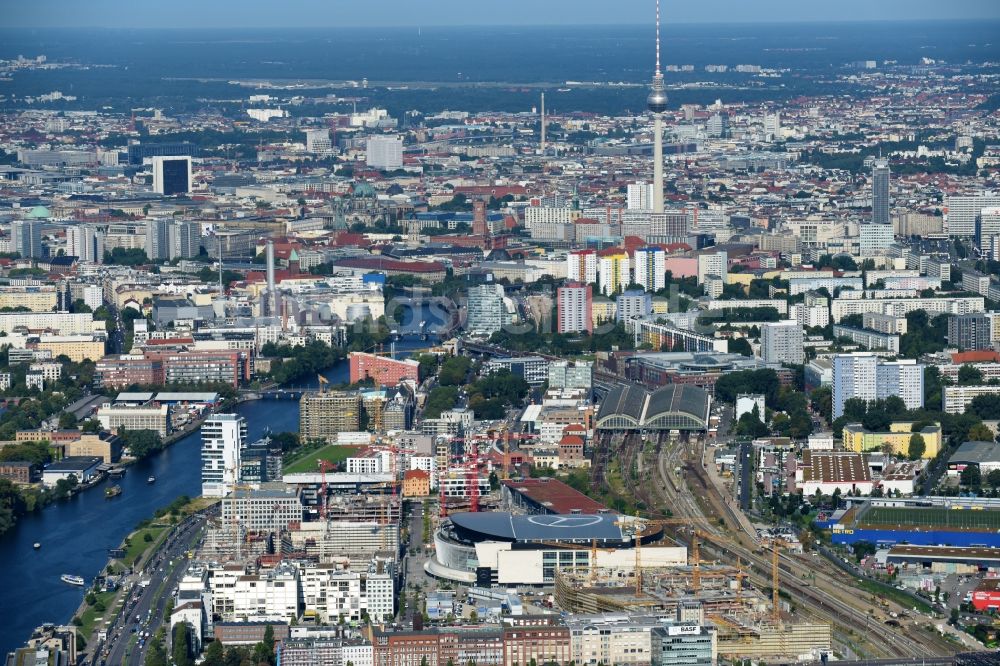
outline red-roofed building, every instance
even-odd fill
[[[587,466],[584,464],[589,462],[584,455],[584,439],[577,435],[565,434],[559,442],[558,447],[560,466],[567,467]]]
[[[518,480],[503,480],[501,490],[504,504],[520,509],[531,514],[589,514],[602,513],[610,511],[607,507],[560,481],[549,478],[529,478]]]
[[[417,469],[415,470],[407,470],[403,476],[402,491],[403,497],[425,497],[430,495],[430,474],[423,470]]]
[[[419,381],[419,363],[413,359],[399,360],[361,352],[351,352],[349,356],[350,372],[350,382],[355,383],[370,379],[374,380],[376,385],[394,387],[404,380]]]
[[[955,353],[952,354],[952,362],[958,365],[968,363],[987,363],[1000,362],[1000,352],[988,350],[975,350]]]

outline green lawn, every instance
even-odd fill
[[[138,530],[129,537],[130,542],[123,560],[128,566],[133,566],[146,550],[156,543],[157,539],[168,526],[166,525],[154,525],[149,527],[143,528]],[[148,541],[144,538],[147,533],[152,539]]]
[[[1000,530],[1000,511],[963,509],[875,507],[871,509],[859,519],[859,525],[899,526],[908,527],[918,526],[944,528],[954,528],[974,530]]]
[[[318,460],[323,459],[335,464],[339,464],[357,452],[361,447],[331,444],[305,453],[292,462],[283,466],[283,474],[306,473],[319,471]]]
[[[80,616],[82,624],[78,631],[89,641],[92,634],[98,626],[99,622],[102,622],[104,617],[109,617],[113,614],[115,610],[112,604],[116,594],[113,590],[109,592],[101,592],[96,595],[99,601],[105,605],[105,610],[98,612],[93,606],[89,606]]]

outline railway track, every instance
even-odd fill
[[[658,458],[659,484],[649,484],[659,489],[664,504],[671,507],[675,515],[686,518],[709,535],[703,548],[717,553],[724,559],[733,560],[736,556],[750,564],[752,577],[760,586],[770,586],[771,559],[769,554],[761,554],[756,543],[742,528],[741,522],[732,515],[732,508],[716,496],[715,487],[706,477],[699,463],[682,459],[682,446],[676,446]],[[871,656],[902,657],[921,657],[942,651],[940,644],[929,645],[891,631],[863,610],[857,608],[838,596],[799,581],[802,570],[812,563],[802,563],[783,553],[779,559],[779,568],[782,573],[782,587],[818,617],[831,623],[842,638],[841,644],[853,644],[852,638],[859,639],[879,653]],[[713,510],[736,534],[741,543],[736,543],[705,515],[705,511],[694,498],[694,493],[699,493]],[[821,571],[816,574],[826,586],[833,585],[850,595],[842,580],[832,579]],[[678,466],[685,472],[683,477],[673,472]],[[695,485],[691,490],[687,485],[688,480]]]

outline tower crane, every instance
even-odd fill
[[[327,516],[328,489],[326,473],[336,467],[332,462],[324,459],[318,459],[317,461],[322,475],[320,511],[321,518],[325,520]]]

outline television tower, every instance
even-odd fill
[[[654,122],[654,172],[653,195],[653,213],[660,214],[664,213],[663,188],[663,157],[662,134],[663,130],[662,115],[667,108],[668,99],[666,93],[660,65],[660,1],[656,0],[656,58],[655,71],[652,82],[651,91],[647,99],[647,108],[653,114]]]

